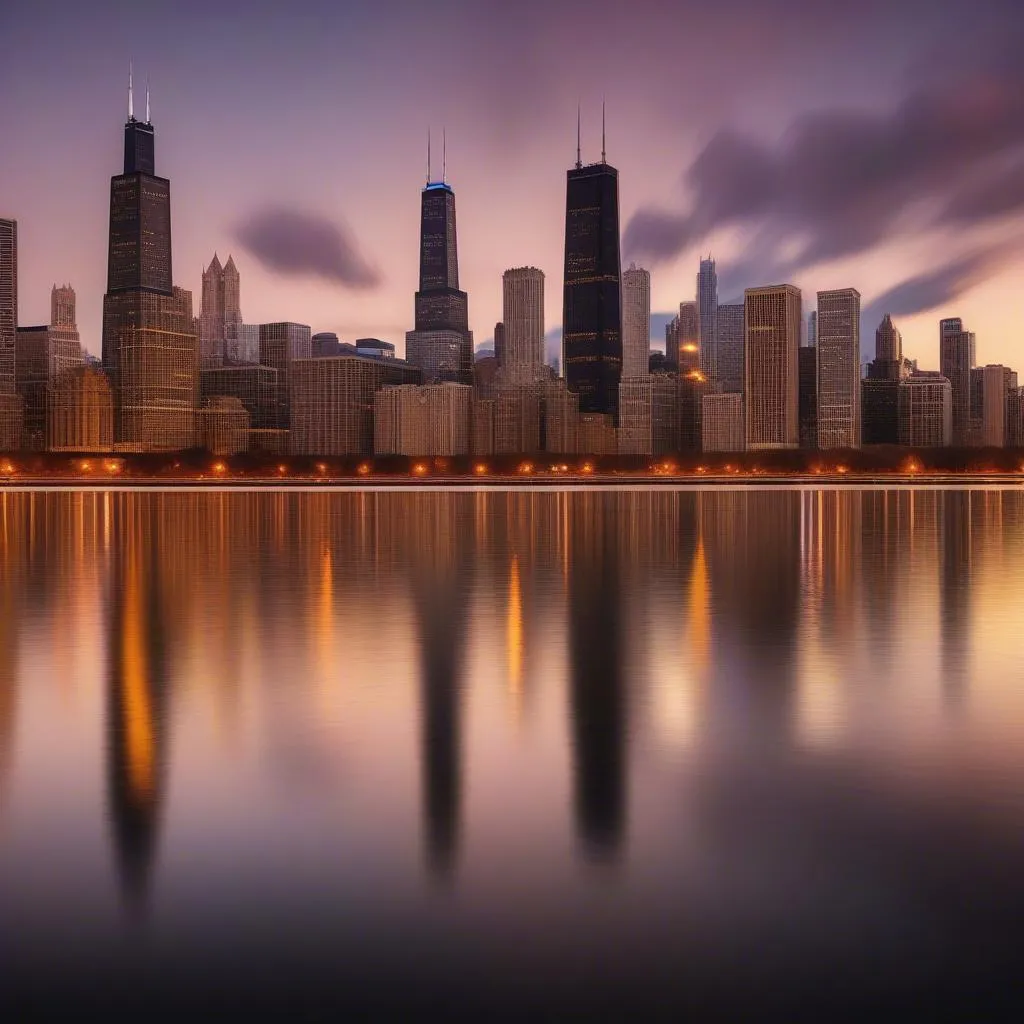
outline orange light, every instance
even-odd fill
[[[474,472],[478,475],[484,475],[487,473],[488,469],[487,465],[482,463],[477,463],[474,468]]]
[[[706,378],[704,374],[699,370],[695,369],[690,371],[686,374],[686,378],[695,382],[705,382]]]
[[[421,476],[426,474],[427,470],[427,466],[421,463],[414,464],[413,470],[414,474]]]
[[[81,460],[79,464],[80,470],[84,472],[90,472],[92,468],[92,463],[88,460]]]
[[[702,474],[706,473],[706,467],[702,465],[697,467],[697,473]]]
[[[225,473],[226,467],[224,463],[218,461],[211,467],[214,473],[221,474]]]
[[[4,474],[11,474],[15,471],[13,464],[9,461],[5,461],[1,467]]]
[[[279,473],[283,474],[287,472],[287,466],[284,464],[279,464],[277,468]]]
[[[842,474],[846,474],[848,471],[848,467],[844,465],[840,465],[836,467],[837,473]]]
[[[120,472],[122,468],[122,464],[120,460],[105,460],[104,467],[107,472],[114,473]]]
[[[531,474],[533,471],[533,467],[532,463],[528,462],[524,462],[519,465],[518,470],[520,474]]]
[[[370,465],[365,462],[359,464],[357,471],[359,474],[364,476],[370,474]]]
[[[698,351],[698,346],[691,342],[692,343],[687,343],[681,346],[682,351],[689,353],[693,353]]]
[[[911,474],[915,474],[921,470],[921,465],[915,458],[909,458],[904,465],[904,471]]]
[[[316,468],[319,473],[322,474],[326,473],[327,469],[326,464],[322,463],[317,463]]]

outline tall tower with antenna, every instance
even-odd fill
[[[407,360],[422,369],[425,382],[448,381],[472,384],[473,340],[468,325],[468,297],[459,285],[455,199],[454,189],[446,182],[446,131],[442,136],[442,174],[439,181],[433,178],[430,134],[428,131],[427,152],[427,180],[421,194],[420,262],[419,287],[415,295],[414,330],[406,333]]]
[[[622,373],[621,270],[618,201],[618,172],[606,159],[605,112],[602,104],[602,150],[600,163],[582,163],[578,112],[576,166],[567,172],[563,309],[563,368],[568,388],[580,395],[580,412],[610,414],[617,422],[619,381]]]

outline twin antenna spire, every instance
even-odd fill
[[[130,61],[129,66],[128,97],[128,121],[135,121],[133,105],[133,70],[132,61]],[[146,92],[146,112],[145,121],[147,124],[151,123],[150,106],[150,91],[148,78],[147,77]]]
[[[582,168],[581,147],[581,116],[580,105],[578,102],[577,113],[577,138],[576,169]],[[602,140],[601,163],[606,165],[606,118],[605,101],[602,99]]]
[[[430,130],[428,127],[427,154],[426,183],[429,186],[432,182],[431,145],[431,137]],[[441,182],[446,184],[446,129],[442,130],[442,173]]]

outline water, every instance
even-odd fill
[[[0,1009],[59,1013],[90,1008],[147,1014],[273,1009],[290,1018],[335,1011],[478,1018],[807,1017],[925,1008],[981,1020],[1015,997],[1024,930],[1024,490],[682,490],[348,493],[2,493],[0,510]]]

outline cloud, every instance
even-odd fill
[[[1024,209],[1024,177],[1021,162],[1015,161],[997,172],[972,182],[954,194],[941,214],[941,220],[954,224],[975,223],[1017,213]]]
[[[927,272],[906,279],[873,300],[862,310],[862,336],[865,340],[869,331],[873,331],[887,312],[895,317],[910,316],[936,309],[958,298],[989,275],[1014,252],[1019,252],[1021,245],[1004,243],[976,249]]]
[[[731,129],[715,135],[682,176],[692,198],[689,211],[649,208],[638,210],[627,226],[623,243],[627,257],[655,263],[674,258],[719,229],[739,226],[758,230],[773,241],[762,257],[787,275],[825,261],[862,254],[915,223],[921,228],[923,200],[946,200],[945,218],[973,224],[1024,204],[1024,71],[996,62],[983,69],[952,71],[948,80],[917,89],[890,111],[873,113],[832,108],[799,117],[775,146]],[[999,190],[957,195],[966,183],[999,162],[1003,167]]]
[[[256,212],[236,228],[236,236],[243,246],[267,268],[280,274],[317,276],[352,289],[373,289],[381,282],[379,271],[365,261],[348,229],[321,216],[283,207],[275,207]]]

